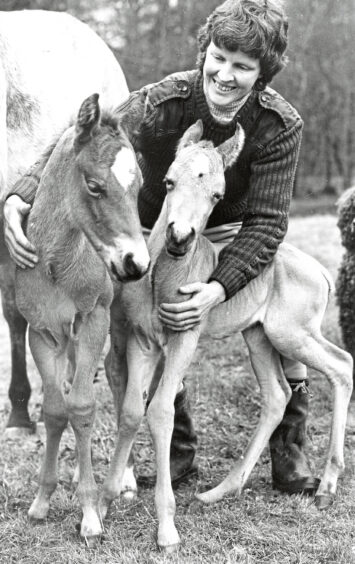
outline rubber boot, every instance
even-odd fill
[[[194,429],[190,411],[190,404],[188,399],[186,387],[184,386],[183,390],[176,395],[174,406],[175,410],[174,425],[172,436],[170,452],[170,467],[172,488],[175,488],[190,478],[198,473],[197,467],[194,460],[197,447],[197,436]],[[137,484],[142,487],[153,487],[156,482],[156,474],[151,475],[141,475],[137,477]]]
[[[270,448],[272,467],[272,473],[273,487],[283,492],[294,494],[300,493],[306,495],[314,495],[319,487],[320,479],[313,477],[308,461],[303,449],[306,441],[306,421],[309,409],[309,401],[308,380],[298,382],[289,381],[292,391],[292,395],[285,412],[283,419],[270,438]]]

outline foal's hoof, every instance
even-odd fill
[[[85,543],[86,547],[90,549],[94,549],[100,545],[103,541],[103,537],[100,533],[100,535],[97,535],[89,537],[82,537]]]
[[[28,517],[30,521],[35,522],[39,522],[43,521],[47,518],[49,510],[49,504],[45,503],[38,502],[37,500],[34,500],[28,512]]]
[[[176,528],[174,524],[166,527],[160,527],[158,533],[157,543],[160,550],[166,553],[172,553],[176,552],[179,548],[180,544],[180,538]]]
[[[165,546],[159,546],[159,549],[163,552],[167,554],[172,554],[178,551],[180,547],[180,543],[176,543],[171,545]]]
[[[39,420],[36,425],[36,433],[42,441],[43,442],[45,442],[46,436],[46,430],[45,425],[43,420]]]
[[[34,434],[36,430],[36,426],[34,422],[30,427],[26,426],[27,427],[6,427],[4,433],[4,438],[7,440],[11,440],[22,439],[29,436]]]
[[[137,497],[137,490],[127,489],[121,492],[122,499],[126,502],[128,503],[132,503]]]
[[[81,523],[76,523],[75,528],[80,537],[85,544],[87,548],[92,549],[96,548],[98,545],[102,544],[104,538],[102,533],[95,534],[86,536],[86,535],[82,533],[82,527]]]
[[[331,494],[323,494],[319,495],[315,495],[315,503],[316,507],[320,510],[327,510],[334,502],[335,496]]]

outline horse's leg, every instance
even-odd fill
[[[11,381],[9,391],[9,396],[11,404],[11,413],[6,428],[6,436],[13,437],[17,435],[32,433],[35,429],[35,425],[31,422],[28,411],[28,404],[31,392],[31,389],[27,374],[26,365],[26,335],[27,323],[18,310],[15,299],[14,274],[14,266],[9,263],[5,267],[1,267],[0,278],[3,312],[9,327],[11,347]]]
[[[56,351],[47,344],[43,339],[41,335],[30,328],[29,331],[29,342],[32,354],[42,378],[44,390],[44,399],[43,403],[44,419],[47,437],[46,444],[46,448],[39,480],[40,485],[38,493],[29,511],[29,516],[34,519],[44,519],[48,512],[50,499],[57,485],[57,463],[59,444],[61,436],[67,424],[68,419],[61,386],[62,373],[65,367],[63,357],[56,356]]]
[[[234,466],[226,478],[216,487],[204,493],[197,495],[198,499],[206,503],[218,501],[224,496],[233,492],[240,494],[252,470],[268,442],[271,435],[282,419],[291,392],[284,375],[279,354],[275,349],[265,334],[262,326],[256,326],[243,332],[243,336],[248,347],[251,363],[259,384],[261,393],[261,412],[257,428],[248,446],[246,453],[238,464]]]
[[[156,453],[157,471],[157,478],[155,492],[155,502],[158,519],[158,546],[172,552],[180,544],[180,539],[174,523],[175,509],[175,500],[171,484],[170,465],[170,448],[174,422],[174,399],[196,349],[200,332],[198,328],[181,333],[169,332],[168,341],[166,347],[166,355],[164,371],[156,391],[147,411],[147,417]]]
[[[313,330],[307,327],[308,331],[293,332],[289,339],[284,336],[279,340],[274,336],[270,338],[281,353],[310,367],[326,375],[333,389],[333,407],[330,439],[325,469],[316,496],[316,502],[319,507],[324,508],[330,504],[336,491],[338,476],[344,468],[344,460],[343,455],[345,431],[348,408],[351,396],[353,383],[352,378],[353,361],[351,355],[328,341],[321,335],[319,330]]]
[[[117,428],[119,428],[120,422],[120,418],[127,385],[128,374],[126,353],[128,333],[128,323],[121,304],[121,298],[119,294],[114,297],[111,307],[111,316],[110,335],[111,345],[105,361],[105,368],[107,377],[113,396],[116,413],[117,423]],[[134,465],[134,458],[132,450],[131,450],[122,481],[121,490],[123,497],[127,500],[131,500],[135,498],[137,491],[137,486],[133,471]]]
[[[127,463],[129,459],[135,436],[142,420],[151,380],[161,352],[152,342],[148,348],[141,345],[132,332],[128,340],[127,349],[127,356],[129,371],[128,383],[120,417],[117,441],[114,455],[112,459],[107,477],[104,483],[100,504],[100,514],[104,518],[112,501],[119,496],[123,489],[124,479],[128,479],[126,474],[133,471]]]
[[[75,330],[78,336],[76,343],[76,366],[72,386],[68,383],[65,401],[68,412],[69,420],[73,429],[76,439],[79,469],[79,478],[77,493],[83,512],[80,534],[86,541],[89,546],[95,544],[97,537],[103,532],[97,509],[97,487],[93,475],[91,455],[91,437],[95,414],[95,404],[93,379],[109,328],[109,310],[98,304],[93,311],[87,315],[79,326],[80,317],[74,322]]]

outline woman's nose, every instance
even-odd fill
[[[234,78],[231,66],[226,64],[222,66],[219,71],[218,74],[219,79],[224,82],[229,82],[233,80]]]

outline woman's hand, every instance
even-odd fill
[[[159,310],[159,317],[162,323],[174,331],[185,331],[192,328],[200,323],[208,314],[212,307],[226,300],[225,290],[222,285],[216,281],[212,281],[208,283],[197,282],[186,285],[180,288],[179,292],[183,294],[193,294],[191,298],[184,302],[167,304],[161,304]]]
[[[22,225],[25,216],[29,213],[31,206],[25,202],[17,195],[12,195],[5,201],[4,208],[4,229],[5,241],[11,257],[17,265],[24,269],[24,268],[29,267],[33,268],[38,261],[35,248],[26,237],[23,230]]]

